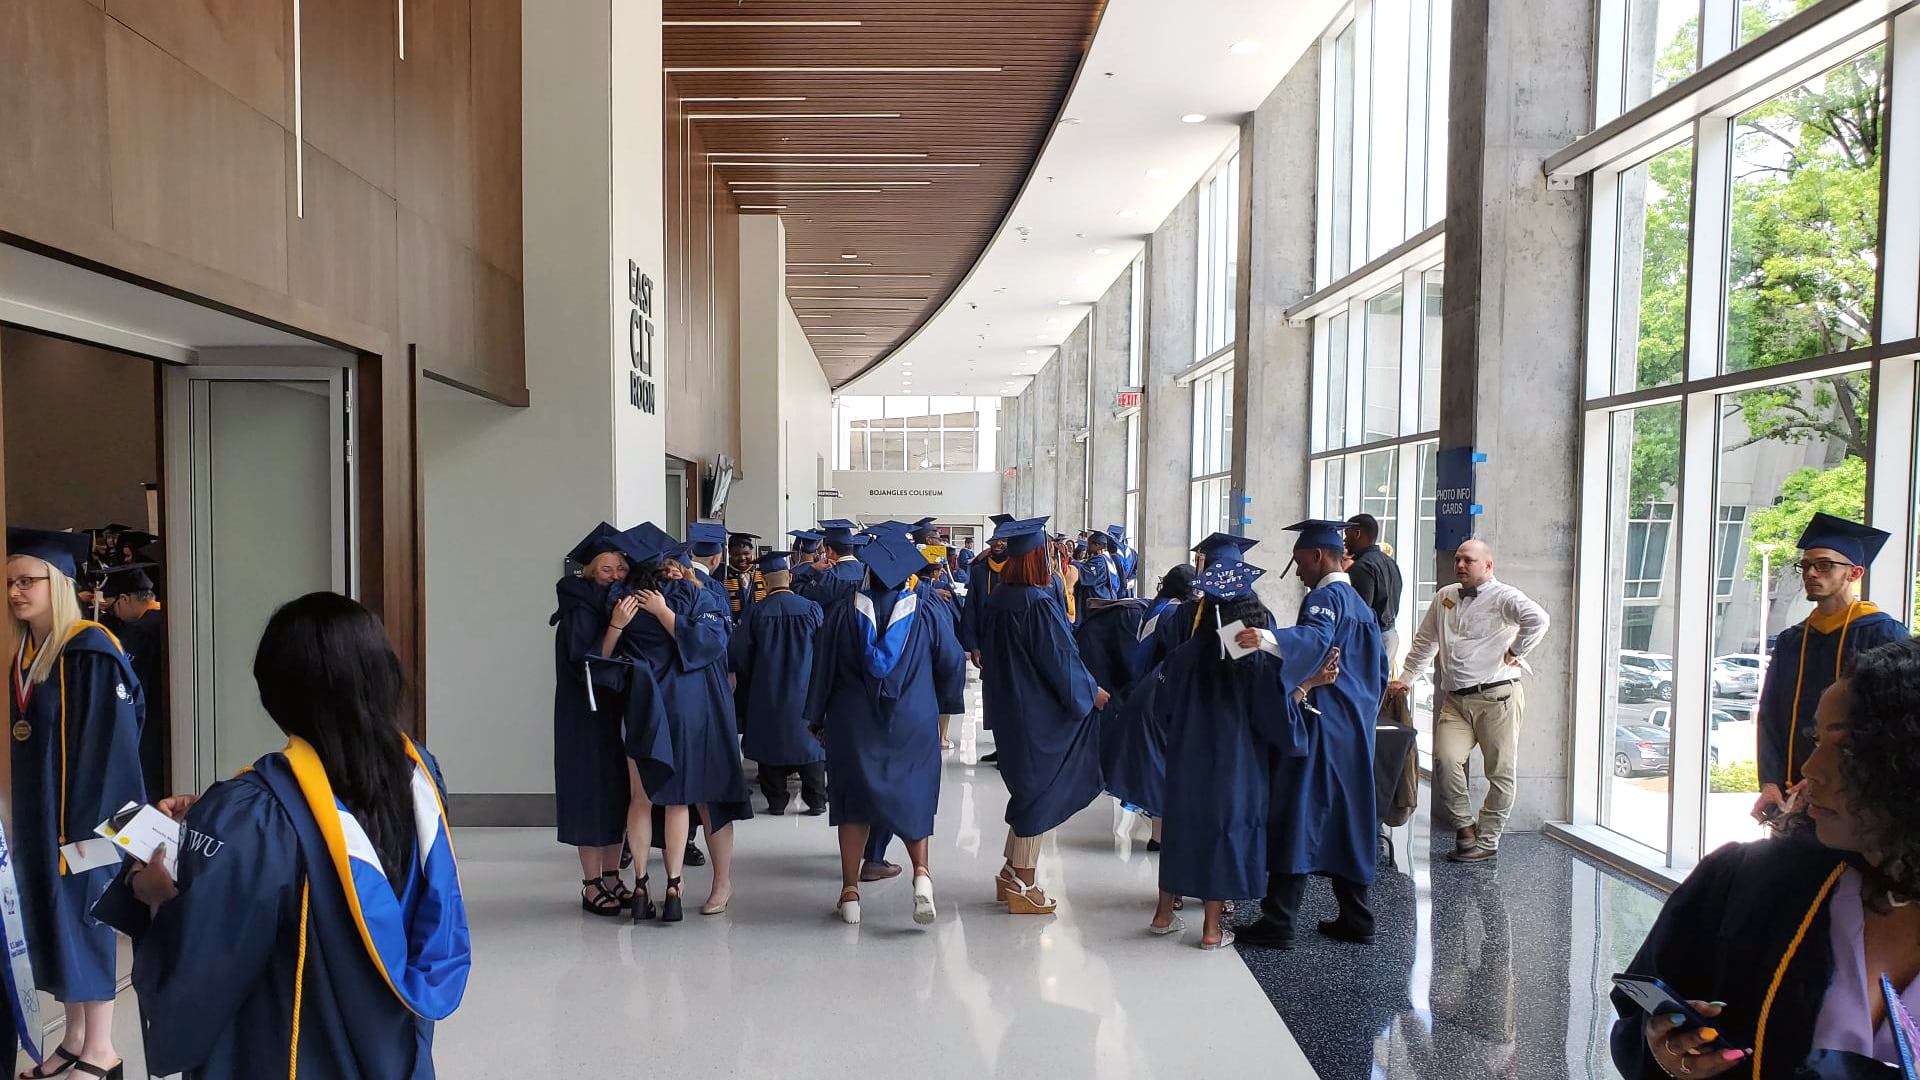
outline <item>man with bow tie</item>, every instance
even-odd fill
[[[1437,688],[1445,691],[1433,723],[1433,781],[1439,812],[1456,830],[1456,847],[1446,858],[1461,863],[1490,863],[1497,855],[1500,837],[1514,802],[1519,733],[1525,708],[1521,679],[1532,671],[1524,659],[1546,635],[1550,620],[1543,608],[1516,588],[1495,579],[1493,553],[1485,542],[1470,539],[1455,550],[1456,583],[1438,591],[1415,635],[1400,679],[1389,685],[1389,692],[1402,695],[1432,664]],[[1481,747],[1489,790],[1476,821],[1468,794],[1466,766],[1475,744]]]

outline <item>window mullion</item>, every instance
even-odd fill
[[[1423,270],[1413,269],[1404,273],[1401,281],[1402,307],[1399,376],[1399,417],[1395,435],[1402,436],[1419,431],[1420,415],[1421,336],[1424,328],[1424,311]]]
[[[1706,789],[1707,730],[1711,703],[1710,657],[1714,616],[1712,547],[1716,522],[1718,450],[1718,396],[1710,391],[1687,394],[1682,407],[1680,476],[1675,518],[1678,547],[1675,575],[1676,587],[1687,591],[1676,606],[1675,643],[1672,704],[1669,866],[1689,869],[1700,858]]]
[[[1723,352],[1724,314],[1727,294],[1729,214],[1731,182],[1732,120],[1707,116],[1697,123],[1692,215],[1690,232],[1689,297],[1685,369],[1688,380],[1706,379],[1718,376]]]
[[[1589,400],[1606,397],[1613,392],[1617,353],[1618,301],[1619,201],[1621,172],[1607,171],[1591,176],[1591,212],[1586,330],[1586,352],[1585,393]]]
[[[1889,83],[1896,101],[1886,141],[1882,205],[1882,256],[1877,341],[1895,341],[1920,336],[1920,200],[1911,196],[1920,186],[1920,117],[1914,117],[1915,103],[1920,103],[1920,8],[1897,17],[1890,32]]]
[[[1365,341],[1366,319],[1366,300],[1357,299],[1349,303],[1346,323],[1347,345],[1346,379],[1348,384],[1346,402],[1347,419],[1345,444],[1350,446],[1365,441],[1364,390],[1364,379],[1366,367]]]

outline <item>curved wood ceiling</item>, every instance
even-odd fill
[[[886,0],[665,0],[665,57],[672,88],[682,99],[669,107],[690,117],[744,213],[780,213],[788,235],[788,293],[830,382],[837,388],[886,356],[939,308],[985,250],[1032,168],[1090,43],[1106,0],[952,0],[933,6]],[[782,118],[733,119],[741,113]]]

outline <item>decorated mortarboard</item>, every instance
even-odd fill
[[[111,600],[123,595],[155,592],[155,583],[145,571],[156,565],[151,563],[130,563],[111,568],[106,574],[102,592],[104,599]]]
[[[791,570],[790,556],[794,553],[782,551],[773,551],[760,555],[755,561],[756,567],[763,573],[786,572]]]
[[[584,566],[603,553],[622,550],[618,540],[622,534],[610,524],[604,521],[599,524],[567,553],[566,558],[573,563]]]
[[[91,552],[92,542],[89,534],[10,526],[7,529],[7,553],[9,557],[24,556],[40,559],[69,578],[77,577],[81,566]]]
[[[1889,533],[1824,513],[1815,513],[1796,544],[1801,550],[1820,549],[1833,550],[1860,567],[1869,565],[1890,537]]]
[[[1349,522],[1324,519],[1308,519],[1286,527],[1283,531],[1300,533],[1293,550],[1324,549],[1346,551],[1345,531],[1349,526]]]
[[[706,557],[721,554],[727,542],[727,531],[724,524],[716,522],[695,522],[688,526],[688,542],[693,545],[693,554],[700,557]]]
[[[1045,529],[1048,517],[1040,517],[1028,519],[1011,521],[1001,525],[994,534],[994,539],[1006,541],[1008,554],[1024,554],[1040,548],[1050,536]]]
[[[619,550],[637,565],[654,564],[666,558],[681,542],[652,522],[643,522],[638,525],[621,533],[619,539]]]
[[[1239,560],[1214,562],[1210,560],[1206,569],[1195,577],[1193,584],[1196,589],[1215,599],[1225,602],[1237,600],[1252,593],[1254,584],[1266,571],[1261,568]]]
[[[1195,545],[1191,550],[1204,556],[1209,563],[1243,560],[1246,552],[1258,544],[1258,541],[1241,535],[1221,532],[1215,532]]]
[[[903,535],[884,531],[859,550],[859,558],[884,588],[895,589],[926,566],[926,557]]]

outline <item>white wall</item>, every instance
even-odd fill
[[[661,0],[523,0],[530,14],[537,6],[540,20],[551,19],[556,11],[577,7],[611,19],[611,31],[576,39],[579,51],[612,56],[610,89],[603,95],[612,105],[612,122],[605,136],[610,145],[611,174],[598,179],[612,190],[602,197],[611,202],[611,241],[602,293],[611,300],[609,325],[611,330],[614,496],[615,517],[622,527],[661,518],[665,511],[665,405],[667,399],[667,315],[664,204],[664,135]],[[650,320],[653,332],[654,412],[645,412],[630,403],[630,321],[635,308],[628,298],[629,261],[653,282]],[[528,68],[523,73],[529,92],[536,80],[552,73]],[[540,116],[538,123],[557,122],[557,116]],[[529,127],[535,115],[528,109]]]
[[[818,361],[785,295],[785,232],[778,216],[743,215],[740,225],[741,477],[729,499],[727,518],[730,528],[758,533],[769,546],[783,546],[789,530],[810,527],[817,519],[815,492],[822,486],[817,470],[822,455],[831,466],[833,429],[832,392]]]
[[[840,471],[834,473],[834,486],[841,496],[833,504],[833,516],[871,522],[889,519],[912,521],[924,516],[936,516],[943,524],[982,519],[1002,511],[1002,476],[996,472],[886,472]]]
[[[782,299],[785,381],[782,402],[787,450],[784,512],[787,520],[782,530],[809,529],[826,513],[815,493],[832,483],[834,456],[833,398],[831,387],[792,307]]]

